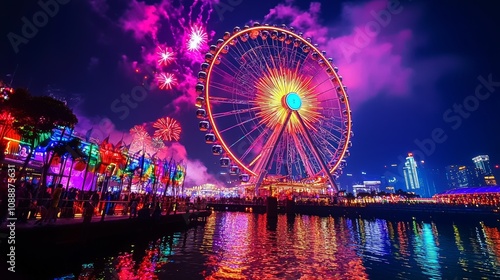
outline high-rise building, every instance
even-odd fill
[[[490,175],[492,174],[492,170],[490,165],[489,156],[487,155],[479,155],[471,159],[475,163],[475,167],[479,169],[482,175]]]
[[[449,187],[447,183],[447,181],[446,172],[441,169],[434,168],[429,170],[430,184],[432,185],[431,190],[433,190],[437,193],[441,193],[446,191]]]
[[[470,185],[469,178],[471,177],[469,176],[470,170],[466,167],[468,166],[459,166],[458,169],[458,187],[462,188],[467,187],[471,186]]]
[[[407,191],[412,192],[414,192],[420,194],[421,190],[420,189],[420,185],[419,178],[417,170],[417,164],[414,158],[412,153],[409,153],[404,165],[403,170],[406,185]]]
[[[418,167],[418,174],[420,186],[421,190],[420,195],[424,197],[432,197],[437,192],[436,187],[432,179],[432,170],[428,168],[428,167],[424,160],[423,159],[420,163]]]
[[[458,169],[458,187],[462,188],[463,187],[475,187],[482,186],[484,185],[484,181],[483,177],[480,173],[480,171],[478,168],[463,166],[459,166]]]
[[[382,187],[387,189],[388,188],[395,191],[399,189],[404,190],[406,186],[405,183],[403,172],[403,168],[402,166],[395,163],[392,164],[384,166],[384,173],[382,177],[381,178],[382,183]]]
[[[485,185],[490,186],[496,186],[497,184],[495,176],[491,175],[485,175],[484,177]]]
[[[446,179],[448,187],[448,189],[452,189],[460,187],[459,186],[459,166],[457,165],[448,165],[450,166],[446,166]]]

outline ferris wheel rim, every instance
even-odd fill
[[[218,142],[231,159],[241,168],[245,170],[249,175],[256,176],[257,174],[246,164],[241,161],[239,156],[235,155],[231,149],[227,144],[218,127],[212,112],[210,93],[210,81],[212,77],[212,71],[216,61],[221,54],[222,50],[239,37],[250,32],[254,31],[271,30],[281,32],[300,40],[302,44],[304,44],[311,48],[310,53],[315,52],[332,70],[334,67],[321,51],[311,42],[294,32],[281,27],[263,25],[259,25],[242,29],[232,34],[228,38],[224,40],[222,44],[218,46],[206,71],[207,74],[205,84],[206,85],[204,95],[206,104],[207,116],[210,122],[212,130]],[[339,74],[335,71],[331,72],[340,85],[337,93],[341,94],[345,101],[345,110],[348,112],[346,116],[346,137],[343,145],[339,145],[340,154],[332,167],[328,170],[330,174],[334,172],[338,168],[346,154],[351,140],[352,124],[351,107],[349,103],[347,93]]]

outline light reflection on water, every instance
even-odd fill
[[[373,220],[307,216],[288,217],[279,215],[277,222],[268,221],[265,215],[229,212],[225,213],[214,213],[203,226],[166,236],[154,242],[135,244],[129,251],[85,265],[78,279],[244,279],[455,279],[500,278],[500,231],[498,227],[490,227],[481,223],[460,225],[448,223],[436,223],[413,221],[390,221],[379,219]]]

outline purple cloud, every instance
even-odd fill
[[[416,82],[415,77],[416,71],[422,70],[414,60],[413,55],[418,39],[412,30],[415,26],[419,10],[413,7],[407,7],[398,1],[375,0],[362,4],[356,4],[348,3],[343,5],[341,16],[342,20],[333,24],[324,25],[320,19],[321,4],[317,2],[312,2],[307,11],[295,6],[291,0],[272,8],[265,17],[266,22],[288,22],[299,31],[303,32],[305,37],[311,37],[314,43],[318,44],[320,50],[325,50],[328,56],[332,57],[339,68],[350,93],[350,99],[353,106],[357,106],[365,101],[381,94],[396,96],[406,96],[410,94]],[[432,80],[436,81],[448,67],[442,64],[442,58],[433,58],[426,61],[426,65],[434,67]],[[433,84],[425,86],[432,91]],[[427,76],[424,71],[423,76]]]

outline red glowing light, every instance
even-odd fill
[[[159,88],[162,89],[168,90],[173,88],[173,86],[177,85],[177,80],[173,74],[169,73],[162,73],[158,75],[157,78],[159,84]]]
[[[175,119],[168,117],[164,117],[166,118],[161,118],[156,121],[153,125],[153,127],[158,129],[154,132],[154,137],[157,138],[161,139],[165,141],[178,141],[180,138],[180,134],[182,130],[180,125]]]

